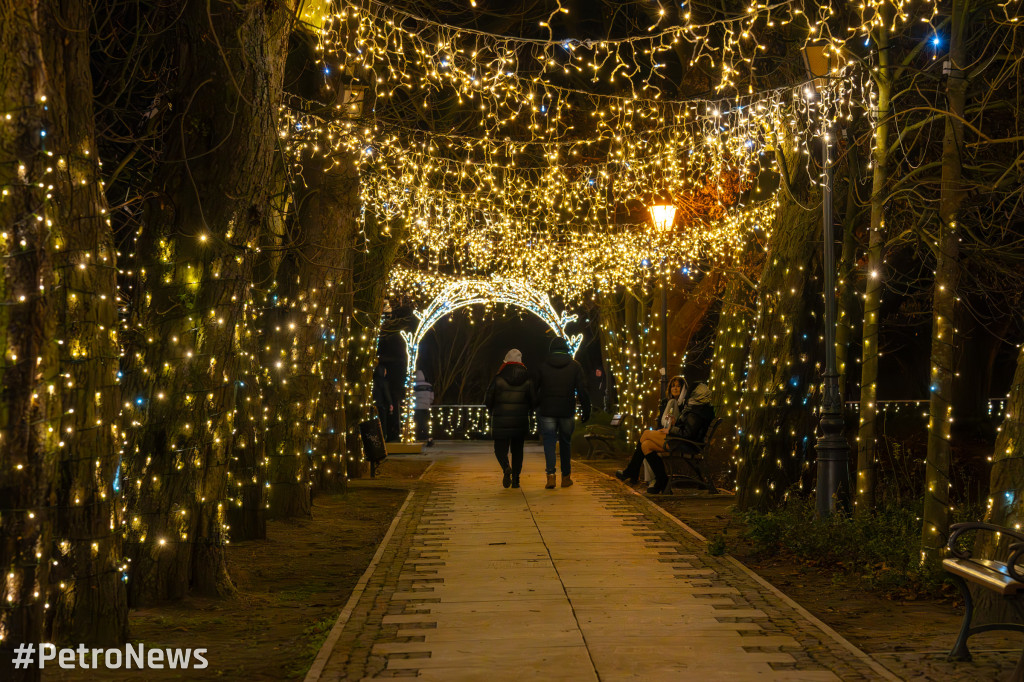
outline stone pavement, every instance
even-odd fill
[[[501,489],[500,474],[488,443],[445,443],[436,448],[436,461],[412,492],[309,672],[307,681],[407,677],[449,681],[542,679],[547,680],[841,680],[898,679],[732,558],[708,556],[705,544],[687,527],[614,480],[577,463],[570,489],[544,490],[543,457],[538,447],[528,447],[521,490]]]

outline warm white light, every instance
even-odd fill
[[[676,206],[669,204],[658,204],[650,207],[650,211],[653,223],[659,231],[667,231],[673,224],[676,211]]]

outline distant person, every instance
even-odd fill
[[[529,431],[529,416],[535,406],[536,396],[534,385],[522,360],[521,351],[512,348],[506,355],[503,363],[487,388],[484,403],[491,415],[491,431],[494,442],[494,453],[503,473],[502,484],[504,488],[519,488],[523,461],[524,443]],[[511,464],[508,458],[511,450]]]
[[[642,449],[645,437],[650,438],[649,434],[660,432],[665,434],[673,427],[681,412],[681,408],[685,403],[684,391],[685,387],[685,379],[681,376],[674,376],[667,385],[667,395],[662,396],[658,410],[658,418],[654,430],[648,430],[643,432],[638,442],[631,460],[625,469],[615,472],[615,476],[619,479],[634,484],[638,482],[641,469],[644,462],[644,453]]]
[[[541,367],[538,385],[538,404],[537,409],[538,425],[544,445],[547,479],[545,489],[553,489],[555,485],[555,448],[558,443],[563,488],[573,485],[571,477],[571,438],[575,425],[575,414],[577,398],[580,402],[582,422],[589,421],[591,405],[582,368],[569,354],[567,341],[563,338],[557,337],[551,341],[548,355]]]
[[[425,375],[420,369],[415,372],[415,382],[413,387],[414,407],[414,420],[416,428],[416,439],[426,442],[427,447],[433,446],[433,439],[431,433],[430,409],[434,399],[434,392],[431,384],[425,380]]]
[[[591,395],[591,401],[594,408],[600,410],[606,410],[606,395],[607,383],[603,368],[599,366],[594,370],[590,385]]]
[[[703,441],[715,414],[711,401],[711,392],[705,383],[697,383],[693,388],[688,390],[685,397],[685,405],[672,428],[645,432],[641,437],[641,449],[648,464],[654,473],[655,483],[646,490],[650,494],[661,494],[665,489],[669,480],[661,455],[667,451],[666,439],[670,435],[698,443]],[[685,443],[680,448],[685,452],[696,453],[698,447]]]
[[[372,399],[381,422],[382,429],[386,437],[392,432],[391,425],[394,415],[394,405],[387,375],[387,370],[379,357],[373,373],[372,392]]]

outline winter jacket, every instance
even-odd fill
[[[388,411],[388,407],[394,404],[392,397],[386,371],[383,365],[378,365],[373,371],[372,398],[374,403],[377,408],[385,413]]]
[[[434,394],[431,383],[425,381],[425,376],[421,370],[417,370],[415,376],[415,382],[413,387],[414,397],[414,409],[419,410],[430,409],[434,399]]]
[[[520,363],[510,362],[503,364],[491,382],[486,393],[484,403],[491,414],[491,426],[492,436],[497,439],[516,438],[525,438],[529,431],[529,416],[535,405],[536,395],[534,385],[524,365]]]
[[[581,366],[566,352],[556,351],[550,353],[540,369],[540,376],[538,384],[538,401],[537,412],[539,416],[552,417],[574,417],[577,398],[581,407],[581,417],[584,422],[589,419],[591,411],[590,397],[586,389],[584,373]]]
[[[707,433],[708,428],[715,415],[714,408],[708,403],[695,405],[688,403],[670,431],[670,434],[697,443],[702,443]],[[696,452],[698,448],[685,443],[684,448],[691,452]]]

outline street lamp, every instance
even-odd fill
[[[817,459],[816,511],[819,518],[826,518],[834,511],[837,498],[846,496],[849,491],[848,463],[850,446],[844,435],[845,425],[838,378],[835,339],[836,315],[834,232],[832,202],[832,185],[831,132],[823,119],[822,134],[822,157],[823,179],[822,186],[823,236],[824,322],[825,363],[823,395],[816,446]],[[832,54],[824,44],[806,44],[802,51],[806,69],[816,91],[821,94],[829,76]],[[824,113],[819,104],[819,112]]]
[[[661,353],[662,357],[661,380],[661,388],[662,396],[667,395],[668,373],[668,358],[667,309],[667,294],[668,276],[663,263],[661,307]],[[677,208],[672,203],[652,205],[649,209],[654,226],[659,232],[666,233],[672,226]]]

